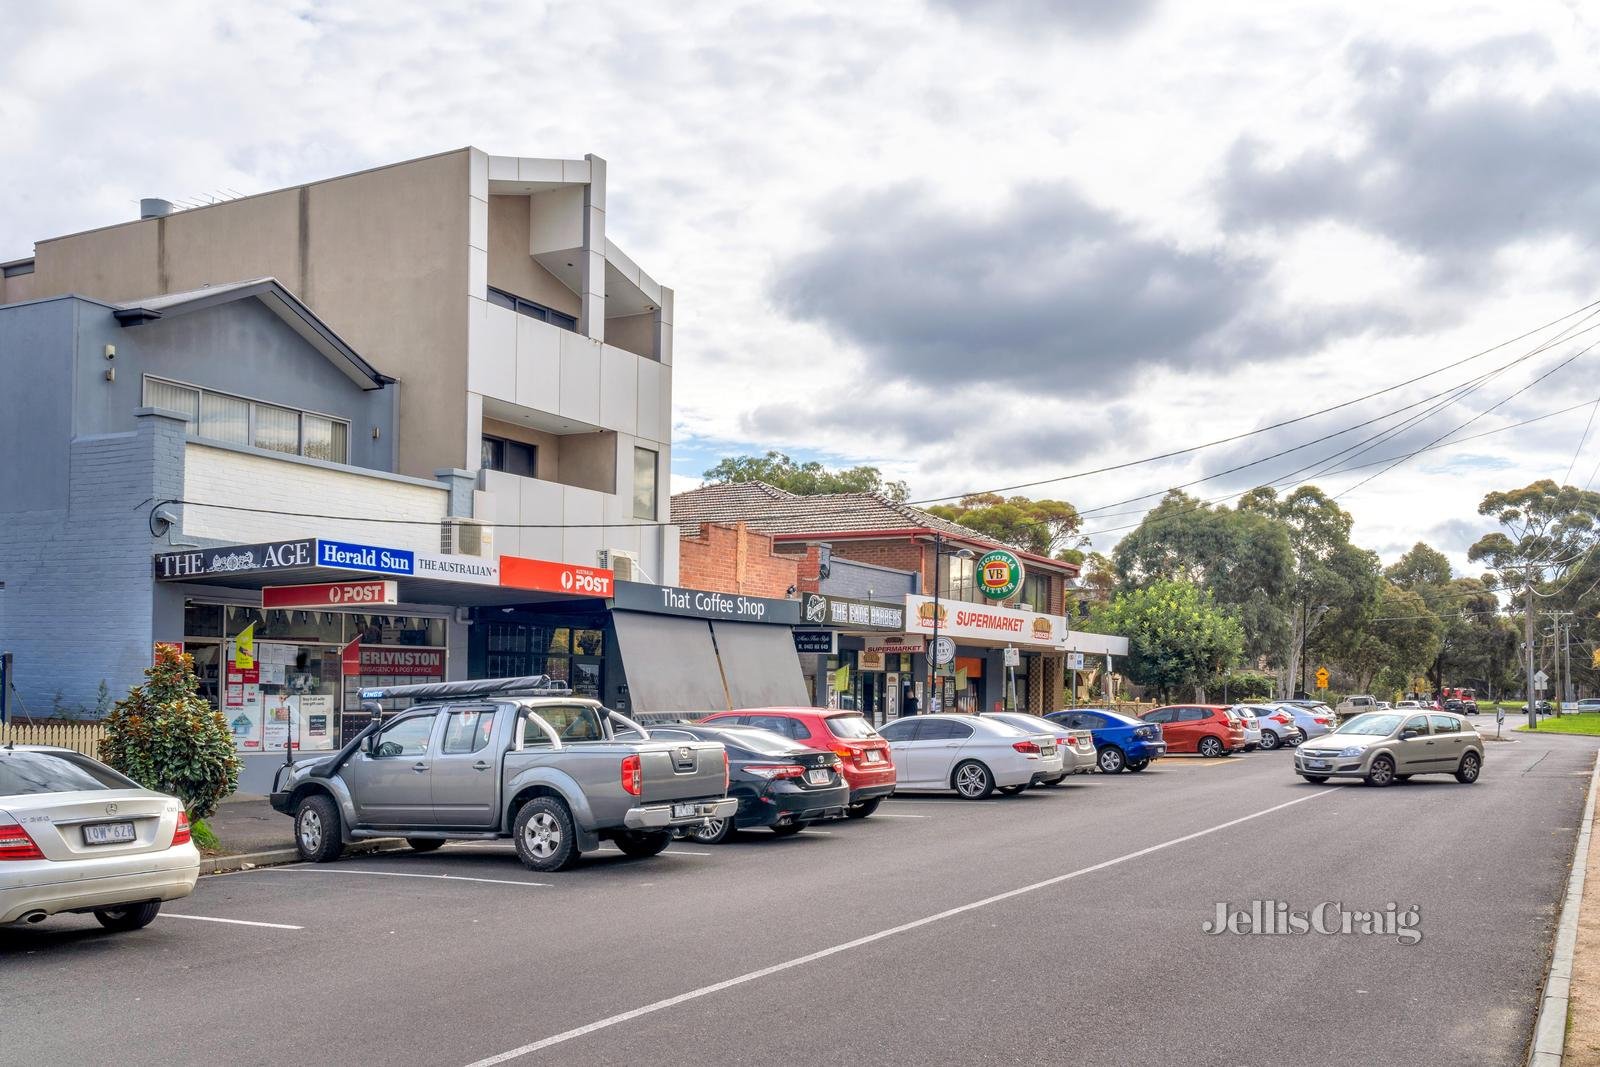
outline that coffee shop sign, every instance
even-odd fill
[[[618,581],[613,585],[613,605],[614,609],[744,622],[793,625],[801,622],[799,601],[763,598],[670,586],[660,586],[641,583]]]

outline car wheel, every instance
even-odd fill
[[[1476,781],[1481,770],[1481,759],[1475,752],[1468,752],[1463,755],[1460,765],[1455,773],[1456,780],[1463,784],[1471,784]]]
[[[331,797],[319,793],[303,798],[296,811],[295,824],[295,838],[297,851],[302,860],[321,863],[330,862],[339,858],[343,851],[338,810]]]
[[[1124,753],[1116,747],[1109,746],[1099,750],[1097,761],[1100,770],[1104,773],[1111,774],[1120,773],[1126,765],[1126,759]]]
[[[519,859],[530,869],[542,873],[561,871],[573,865],[578,857],[573,820],[565,803],[556,797],[540,796],[533,799],[519,809],[513,827],[513,838]]]
[[[1130,772],[1141,772],[1149,766],[1150,760],[1146,759],[1144,760],[1130,761],[1126,764],[1127,768]]]
[[[638,859],[653,857],[662,852],[670,843],[672,835],[669,831],[646,831],[624,830],[614,838],[614,842],[622,853],[630,857]]]
[[[1280,740],[1275,732],[1268,730],[1263,732],[1262,739],[1260,745],[1261,749],[1268,751],[1276,750],[1281,744]]]
[[[1197,751],[1201,756],[1209,758],[1218,758],[1227,754],[1227,750],[1219,739],[1210,735],[1201,739],[1197,747]]]
[[[428,838],[406,838],[406,843],[411,850],[420,853],[427,853],[435,851],[442,847],[445,843],[444,839]]]
[[[1320,785],[1328,781],[1328,776],[1316,775],[1301,775],[1308,783]]]
[[[783,837],[792,836],[799,833],[804,830],[809,826],[808,822],[802,821],[773,825],[770,829],[774,834]]]
[[[870,799],[848,807],[846,811],[847,817],[851,819],[864,819],[872,815],[878,808],[882,801],[882,797]]]
[[[1003,795],[1010,796],[1014,796],[1019,794],[1027,788],[1027,784],[1020,784],[1003,787],[999,787],[999,792]]]
[[[985,765],[976,761],[966,761],[957,766],[952,776],[952,784],[959,795],[968,800],[979,800],[988,798],[994,790],[993,776]]]
[[[1393,760],[1385,755],[1380,755],[1374,758],[1365,779],[1369,785],[1377,787],[1385,787],[1391,785],[1395,778],[1395,766]]]
[[[97,921],[108,930],[122,932],[135,930],[145,927],[157,917],[161,905],[158,900],[112,908],[95,910],[94,915]]]
[[[719,844],[724,842],[732,836],[735,828],[733,819],[712,819],[682,836],[702,844]]]

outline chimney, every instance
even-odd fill
[[[146,220],[165,217],[172,213],[174,206],[170,201],[158,198],[143,198],[140,202],[140,220]]]

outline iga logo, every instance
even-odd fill
[[[1024,572],[1021,562],[1015,554],[1004,549],[992,551],[984,555],[977,561],[976,568],[979,591],[987,598],[993,600],[1004,600],[1016,593],[1022,583]]]

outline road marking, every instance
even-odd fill
[[[1339,787],[1324,787],[1305,796],[1089,866],[987,897],[785,961],[595,1021],[472,1063],[467,1067],[490,1067],[697,999],[799,967],[935,923],[1131,861],[1262,817],[1271,813],[1339,791]]]
[[[824,836],[831,835],[832,831],[823,831],[806,829],[801,831],[796,832],[793,836],[805,836],[820,835]]]
[[[670,849],[657,854],[661,856],[693,856],[708,857],[714,853]],[[608,846],[601,846],[594,851],[617,854],[622,852],[619,848]]]
[[[240,920],[234,919],[168,912],[160,912],[157,917],[220,923],[264,928],[296,931],[303,930],[302,926],[255,921]]]
[[[888,813],[879,811],[866,818],[901,818],[922,819],[930,817],[926,815],[906,813]]]
[[[255,873],[296,873],[394,877],[442,880],[538,887],[549,887],[550,883],[542,883],[518,880],[496,879],[438,874],[429,874],[402,872],[368,871],[349,869],[329,869],[318,867],[284,866],[286,867],[262,868]]]

